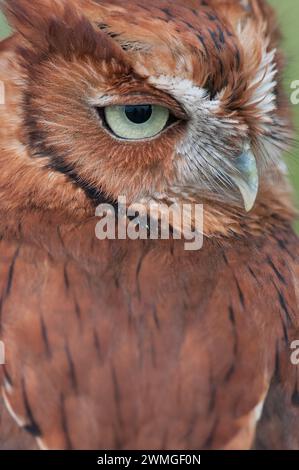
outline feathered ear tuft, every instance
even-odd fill
[[[61,18],[65,9],[65,2],[62,0],[35,0],[34,2],[30,2],[27,0],[4,0],[2,3],[3,7],[2,8],[12,28],[21,34],[24,38],[26,40],[34,45],[45,46],[45,34],[48,28],[49,18]]]
[[[31,3],[26,0],[6,0],[4,3],[4,11],[11,25],[25,40],[25,47],[22,48],[22,54],[29,58],[33,53],[57,53],[68,59],[73,56],[79,57],[94,56],[96,59],[110,61],[113,57],[118,63],[128,66],[127,58],[120,46],[113,41],[104,33],[95,29],[91,22],[76,9],[76,3],[72,4],[72,0],[35,0]]]
[[[273,48],[277,46],[281,38],[278,22],[274,8],[271,6],[267,0],[211,0],[214,8],[222,10],[227,13],[228,9],[230,9],[230,15],[236,25],[238,25],[241,19],[242,24],[246,24],[246,20],[252,20],[262,29],[265,36],[269,41],[269,46]]]

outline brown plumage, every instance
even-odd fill
[[[280,40],[273,11],[263,0],[128,1],[56,0],[7,0],[5,10],[16,33],[0,45],[0,79],[5,83],[6,99],[0,114],[0,183],[1,241],[0,248],[1,338],[6,348],[6,365],[0,369],[4,401],[0,405],[0,446],[12,448],[35,448],[64,449],[174,449],[196,449],[298,448],[299,444],[291,429],[299,420],[299,370],[290,361],[292,340],[299,339],[299,319],[297,299],[298,240],[291,228],[294,213],[282,164],[282,152],[289,146],[291,125],[280,82],[283,63],[281,52],[272,52]],[[131,202],[155,200],[204,203],[204,246],[200,251],[188,252],[180,240],[97,240],[95,236],[95,206],[100,202],[114,202],[122,194]],[[159,105],[171,110],[172,122],[152,138],[120,140],[101,116],[106,105]],[[248,141],[256,165],[259,188],[246,212],[245,207],[255,190],[238,159]],[[20,427],[7,430],[8,410]]]

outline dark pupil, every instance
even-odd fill
[[[132,122],[136,124],[142,124],[147,122],[150,118],[152,114],[152,106],[150,105],[129,105],[125,106],[125,112],[128,119]]]

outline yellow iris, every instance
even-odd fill
[[[122,106],[117,105],[106,107],[104,111],[106,122],[110,129],[117,137],[128,140],[139,140],[151,138],[159,134],[166,126],[170,116],[170,112],[167,108],[157,105],[132,105]]]

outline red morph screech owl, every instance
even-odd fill
[[[292,127],[289,105],[282,89],[283,56],[275,13],[265,0],[7,0],[1,5],[14,33],[0,43],[0,81],[4,84],[5,100],[0,106],[0,337],[5,346],[6,362],[0,369],[0,448],[5,449],[248,449],[299,449],[299,436],[292,430],[299,426],[299,368],[291,362],[292,343],[299,339],[299,322],[297,281],[299,244],[292,227],[295,215],[282,156],[292,142]],[[183,239],[97,240],[95,208],[101,203],[115,204],[121,195],[131,204],[156,201],[169,205],[204,205],[203,248],[196,251],[185,250]]]

